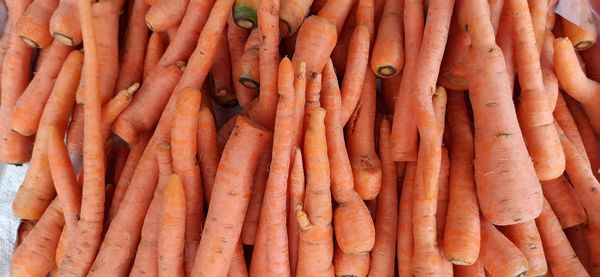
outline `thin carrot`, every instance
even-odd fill
[[[600,169],[600,153],[598,150],[598,146],[595,142],[596,140],[596,136],[593,130],[590,120],[585,113],[580,104],[571,98],[565,95],[567,101],[567,105],[574,119],[586,152],[589,161],[591,165],[595,175],[597,179],[600,179],[600,174],[597,170]]]
[[[259,29],[253,29],[247,39],[244,47],[244,51],[237,64],[237,68],[238,66],[236,77],[239,82],[248,88],[255,89],[259,88],[259,77],[260,79],[259,62],[260,38],[260,33]]]
[[[542,187],[545,197],[552,208],[562,227],[567,228],[582,224],[586,222],[586,213],[576,197],[575,192],[571,184],[564,175],[556,179],[542,182]]]
[[[332,223],[332,201],[330,191],[330,170],[327,146],[325,121],[326,113],[323,108],[317,107],[312,113],[307,123],[308,127],[306,131],[303,149],[305,155],[306,185],[305,204],[296,206],[295,214],[299,224],[300,231],[298,255],[298,263],[296,273],[297,277],[312,276],[334,276],[333,262],[334,252],[334,243]]]
[[[150,47],[148,31],[144,23],[144,17],[150,6],[142,0],[135,0],[130,6],[127,25],[125,30],[123,52],[119,62],[119,71],[115,87],[115,91],[120,91],[129,87],[136,83],[143,81],[143,71],[139,69],[143,68],[146,55],[146,46]]]
[[[335,271],[335,276],[351,276],[362,277],[366,276],[369,272],[370,261],[369,256],[369,252],[364,252],[356,254],[348,254],[344,252],[336,245],[333,262]]]
[[[73,51],[67,59],[56,81],[52,92],[45,107],[40,120],[39,134],[37,134],[32,157],[29,167],[22,185],[16,195],[13,204],[13,210],[19,217],[36,219],[40,217],[44,211],[53,200],[55,195],[55,191],[49,167],[47,154],[48,148],[47,131],[48,127],[52,125],[58,127],[60,132],[64,133],[74,103],[75,93],[80,76],[83,63],[83,54],[78,51]]]
[[[42,1],[44,0],[38,0],[32,2],[22,16],[18,20],[16,24],[16,34],[23,39],[30,47],[37,48],[43,48],[49,45],[53,39],[49,31],[49,24],[52,14],[57,7],[59,2],[58,0]]]
[[[480,221],[481,223],[481,249],[479,257],[480,262],[489,274],[493,276],[521,276],[526,274],[528,267],[526,258],[515,245],[482,216]]]
[[[212,86],[211,95],[214,100],[220,105],[227,108],[232,107],[237,105],[237,101],[231,87],[231,63],[227,38],[224,33],[221,37],[219,44],[227,47],[218,49],[215,55],[215,60],[212,68],[211,69],[211,76]]]
[[[183,182],[176,173],[168,177],[160,203],[160,216],[158,232],[158,272],[159,276],[185,276],[184,261],[184,252],[187,226],[186,225],[186,195]]]
[[[376,91],[375,76],[372,72],[368,72],[357,107],[349,121],[348,127],[346,131],[347,148],[350,161],[355,182],[354,186],[356,191],[364,201],[374,199],[378,195],[381,188],[382,180],[382,173],[381,162],[375,151],[375,143],[374,134],[376,107]]]
[[[398,219],[398,203],[397,180],[398,176],[396,166],[390,155],[390,143],[391,125],[388,119],[384,118],[381,123],[379,143],[379,152],[381,157],[382,171],[382,185],[380,193],[377,198],[377,203],[375,224],[376,232],[375,243],[372,251],[371,251],[369,275],[374,276],[394,276],[395,254],[395,250],[397,237]]]
[[[330,56],[333,62],[335,68],[340,72],[346,72],[346,64],[348,61],[348,50],[351,38],[353,33],[356,28],[356,16],[350,16],[344,23],[341,31],[338,36],[337,41],[333,50]],[[357,4],[355,4],[350,12],[351,15],[356,13],[357,8]]]
[[[307,14],[308,14],[310,7],[313,2],[312,0],[299,0],[295,1],[282,1],[280,9],[280,32],[282,37],[286,38],[297,32],[300,27],[304,21]]]
[[[596,43],[597,39],[597,33],[596,28],[593,22],[584,22],[583,25],[578,25],[572,22],[565,18],[561,17],[562,30],[572,43],[576,50],[581,51],[589,48]]]
[[[145,80],[159,63],[160,60],[164,55],[168,43],[166,35],[163,33],[159,33],[155,32],[150,35],[145,52],[146,54],[144,59],[143,72],[142,80]]]
[[[113,98],[107,103],[102,107],[102,136],[104,140],[108,139],[111,129],[112,124],[119,115],[130,103],[135,93],[140,87],[139,83],[136,83],[125,89],[118,92],[114,98]]]
[[[261,211],[265,188],[269,173],[269,168],[271,161],[272,147],[270,144],[260,156],[257,167],[254,173],[254,175],[250,198],[242,229],[241,240],[245,245],[254,245],[258,228],[259,219]]]
[[[197,136],[197,158],[200,163],[203,190],[203,194],[207,202],[209,202],[214,184],[215,176],[218,166],[220,157],[220,153],[218,145],[217,130],[216,131],[215,120],[213,114],[208,107],[201,105],[198,115]],[[206,102],[208,99],[204,99]]]
[[[536,226],[535,221],[527,221],[518,224],[503,226],[501,230],[507,238],[511,240],[521,251],[527,260],[528,267],[527,274],[530,276],[542,276],[546,274],[547,270],[547,264],[543,247],[542,246],[542,241]]]
[[[258,162],[257,158],[266,146],[270,138],[270,134],[264,129],[245,117],[238,117],[237,122],[232,135],[224,149],[215,180],[215,185],[212,193],[210,206],[206,218],[210,219],[205,224],[191,275],[224,276],[228,270],[229,264],[240,234],[244,217],[247,209],[250,192],[250,179]],[[231,171],[232,165],[236,167],[235,174]],[[228,240],[220,240],[224,236]],[[236,180],[233,185],[232,180]]]
[[[150,30],[160,32],[165,31],[172,27],[177,26],[182,20],[186,12],[186,10],[190,1],[188,0],[169,1],[165,0],[157,0],[150,8],[147,12],[145,16],[146,24]]]
[[[305,112],[307,100],[307,88],[306,63],[302,62],[295,68],[294,87],[295,102],[294,129],[294,138],[292,148],[293,149],[300,147],[302,143],[304,135],[304,130]],[[294,160],[295,152],[292,152],[292,160]],[[293,221],[296,223],[298,221]]]
[[[446,49],[440,70],[440,84],[447,88],[455,90],[468,90],[468,83],[466,79],[464,65],[464,58],[470,39],[469,35],[459,24],[457,17],[456,15],[452,21],[450,28],[449,35],[452,39],[448,41],[447,49]],[[464,1],[456,1],[455,9],[465,8],[467,5],[460,3]]]
[[[549,0],[536,0],[534,1],[528,1],[528,7],[530,12],[531,20],[537,48],[539,53],[542,53],[545,42],[546,32],[548,30],[547,25],[547,15],[549,12],[547,10],[549,6]]]
[[[55,39],[64,44],[70,46],[80,45],[82,41],[81,24],[77,0],[60,0],[59,4],[52,16],[49,24],[50,32]]]
[[[386,0],[383,14],[381,17],[376,39],[373,48],[370,62],[371,70],[380,77],[387,78],[392,77],[401,72],[404,66],[404,37],[403,14],[404,1],[398,1]]]
[[[239,67],[242,55],[244,54],[246,42],[250,33],[249,31],[234,24],[231,17],[229,17],[227,25],[227,35],[230,54],[233,80],[234,93],[240,106],[245,109],[251,101],[256,97],[257,91],[244,86],[236,79],[240,76]]]
[[[500,48],[504,57],[506,66],[506,70],[508,74],[509,81],[511,92],[513,92],[516,75],[514,51],[515,45],[515,41],[513,33],[513,26],[514,24],[511,12],[508,4],[502,8],[502,12],[500,17],[500,21],[496,35],[497,44]]]
[[[553,114],[556,121],[561,127],[569,139],[575,146],[580,154],[584,155],[588,159],[585,147],[581,136],[577,127],[577,124],[571,113],[568,108],[565,99],[562,94],[559,94],[557,98],[557,103]]]
[[[304,120],[304,129],[305,131],[311,114],[314,109],[321,107],[320,98],[320,94],[322,82],[322,75],[319,73],[315,73],[308,75],[305,99]]]
[[[395,104],[402,77],[401,73],[389,78],[383,79],[382,84],[382,92],[385,108],[385,112],[389,114],[393,114],[395,110]]]
[[[180,176],[184,185],[185,193],[186,210],[185,233],[185,271],[190,273],[200,238],[202,227],[202,223],[204,220],[202,182],[200,167],[196,158],[197,150],[197,143],[198,111],[200,107],[201,97],[200,91],[193,89],[185,89],[179,93],[177,101],[175,119],[171,133],[171,139],[173,162],[173,167],[176,174]]]
[[[296,147],[293,162],[288,183],[289,188],[288,215],[287,222],[290,265],[291,276],[296,276],[299,251],[299,241],[300,229],[299,224],[295,217],[295,208],[299,205],[303,205],[305,196],[305,177],[304,168],[302,160],[302,153],[300,149]]]
[[[364,25],[358,25],[353,33],[349,44],[347,62],[341,87],[342,105],[341,124],[343,125],[351,118],[365,89],[370,89],[374,84],[375,77],[373,73],[368,71],[368,58],[370,39],[368,27]]]
[[[81,156],[83,152],[83,133],[84,117],[83,104],[78,104],[73,107],[73,111],[69,125],[67,131],[67,145],[69,152],[77,156]]]
[[[411,267],[413,255],[413,238],[414,236],[412,228],[412,220],[413,208],[412,199],[413,199],[416,174],[416,162],[406,162],[405,176],[402,185],[401,195],[399,203],[397,248],[398,268],[399,276],[409,276],[413,273]]]
[[[252,29],[258,25],[257,14],[259,0],[236,0],[232,12],[232,16],[235,23],[239,26],[246,29]]]
[[[567,237],[576,255],[586,270],[586,271],[590,272],[590,251],[588,242],[585,235],[585,231],[586,227],[583,225],[579,225],[569,228],[563,230]]]

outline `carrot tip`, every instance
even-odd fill
[[[75,45],[74,40],[70,37],[64,34],[58,32],[54,32],[52,35],[54,38],[55,39],[61,43],[66,45],[69,46],[73,46]]]
[[[129,97],[133,97],[133,96],[137,91],[140,87],[140,83],[135,83],[126,89],[127,95]]]
[[[259,87],[259,82],[255,80],[245,77],[241,77],[238,79],[240,83],[246,87],[253,89],[258,89]]]
[[[20,36],[21,39],[29,46],[33,48],[40,48],[39,44],[32,40],[24,36]]]
[[[254,28],[257,24],[257,12],[255,8],[243,5],[238,4],[233,7],[233,18],[235,23],[241,28],[250,29]]]
[[[151,23],[146,19],[145,21],[147,26],[148,27],[150,31],[154,31],[154,30]]]
[[[377,75],[384,78],[388,78],[394,76],[397,72],[397,70],[392,66],[382,66],[377,69]]]

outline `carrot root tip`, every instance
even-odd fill
[[[280,19],[279,22],[280,29],[280,33],[281,37],[285,38],[290,36],[291,34],[292,36],[292,29],[290,24],[286,21],[282,19]]]

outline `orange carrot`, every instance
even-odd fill
[[[335,24],[338,36],[339,35],[346,20],[356,0],[328,0],[322,8],[318,11],[317,15],[322,18],[327,20]]]
[[[321,107],[320,98],[320,94],[322,82],[322,75],[319,73],[314,73],[309,75],[308,75],[305,99],[304,120],[304,130],[306,130],[307,124],[311,114],[314,109]]]
[[[211,76],[212,86],[211,95],[214,100],[220,105],[227,108],[232,107],[237,105],[237,101],[233,92],[230,86],[231,84],[231,62],[229,54],[227,37],[223,34],[219,43],[220,44],[228,47],[218,49],[215,55],[215,60],[212,68],[211,69]]]
[[[566,276],[589,276],[585,269],[576,255],[561,227],[560,222],[547,201],[545,201],[541,215],[535,220],[543,245],[544,250],[549,267],[554,275],[561,276],[564,274]]]
[[[358,25],[352,35],[349,46],[346,68],[341,86],[342,104],[341,124],[344,125],[351,117],[356,108],[362,93],[361,93],[366,88],[371,88],[374,84],[375,75],[371,72],[367,72],[368,68],[368,62],[369,44],[370,40],[368,27],[364,25]],[[366,76],[367,73],[371,76]]]
[[[52,270],[55,265],[54,259],[58,242],[61,234],[61,230],[65,222],[57,199],[47,209],[20,246],[16,249],[11,261],[10,268],[10,272],[11,276],[46,276]]]
[[[145,80],[159,63],[160,60],[163,55],[164,54],[168,44],[166,36],[164,33],[155,33],[157,32],[151,34],[145,52],[146,54],[144,60],[142,80]]]
[[[241,232],[243,220],[247,209],[250,192],[250,180],[258,162],[257,158],[266,146],[270,138],[270,134],[255,123],[244,117],[238,117],[233,133],[224,149],[215,180],[215,185],[212,193],[210,206],[207,215],[208,220],[205,225],[193,268],[192,275],[207,276],[224,276],[228,269],[230,261]],[[235,173],[230,170],[234,167],[236,168]],[[228,240],[220,240],[224,236]],[[232,201],[232,197],[237,199]]]
[[[258,25],[257,14],[259,0],[236,0],[232,12],[232,16],[235,23],[239,26],[246,29],[252,29]]]
[[[393,114],[395,109],[395,103],[397,98],[397,94],[401,83],[402,74],[400,73],[391,78],[387,78],[383,79],[382,84],[382,93],[384,101],[385,108],[385,112],[389,114]]]
[[[73,112],[69,124],[67,132],[67,145],[69,152],[77,156],[81,156],[83,152],[83,132],[84,118],[83,104],[78,104],[73,108]]]
[[[465,266],[455,265],[454,268],[454,276],[459,277],[484,277],[486,276],[485,271],[483,267],[479,261],[475,261],[477,262],[472,265]]]
[[[131,86],[125,89],[118,92],[114,98],[113,98],[107,103],[102,107],[102,136],[104,140],[109,139],[110,131],[112,124],[119,115],[130,103],[135,93],[140,87],[139,83],[136,83]]]
[[[177,29],[177,32],[174,39],[170,41],[169,46],[166,50],[160,61],[161,65],[166,66],[176,63],[178,61],[184,61],[188,59],[194,50],[194,48],[198,42],[198,39],[201,31],[205,25],[212,7],[215,2],[214,0],[189,0],[185,14],[181,20],[181,23]],[[171,1],[163,1],[167,3]],[[184,3],[188,1],[180,1]]]
[[[348,128],[346,129],[347,147],[349,157],[355,182],[354,186],[356,191],[363,200],[370,200],[375,198],[379,193],[381,186],[382,171],[381,162],[375,151],[374,134],[376,107],[376,91],[375,76],[372,72],[368,72],[366,77],[361,96],[356,109],[349,121]]]
[[[598,150],[598,146],[596,142],[596,136],[593,130],[590,120],[585,113],[580,104],[571,98],[565,95],[567,101],[567,105],[574,119],[586,152],[589,161],[591,165],[595,175],[597,179],[600,179],[600,174],[597,170],[600,169],[600,153]]]
[[[187,226],[186,225],[186,195],[183,182],[176,173],[168,177],[161,200],[160,216],[158,232],[158,274],[161,276],[185,276],[184,261],[184,251]]]
[[[203,205],[203,197],[200,166],[196,158],[197,150],[197,143],[198,111],[200,107],[201,97],[200,91],[191,88],[180,91],[177,101],[175,119],[171,133],[171,139],[173,162],[173,167],[176,174],[180,176],[184,185],[185,193],[186,212],[185,229],[185,266],[186,272],[190,272],[193,263],[200,238],[204,218]]]
[[[596,43],[590,48],[584,51],[581,51],[580,53],[584,61],[594,61],[599,59],[600,57],[600,44]],[[589,62],[585,64],[585,68],[587,72],[587,76],[588,76],[592,79],[598,81],[600,81],[600,63]]]
[[[330,191],[330,170],[327,146],[325,121],[327,112],[322,108],[318,107],[312,112],[307,125],[303,149],[305,156],[306,182],[306,191],[304,205],[296,205],[295,214],[298,221],[300,230],[298,256],[298,263],[296,273],[297,277],[312,276],[334,276],[333,262],[334,252],[334,243],[332,223],[332,201]]]
[[[220,154],[214,116],[210,109],[205,106],[201,105],[198,115],[197,136],[197,158],[200,163],[203,189],[203,194],[208,203],[213,189],[215,176],[219,162]],[[206,102],[208,99],[204,99]]]
[[[501,230],[509,240],[510,239],[521,251],[527,260],[528,267],[527,274],[530,276],[542,276],[546,274],[547,270],[547,265],[544,250],[542,246],[542,242],[536,226],[535,221],[527,221],[517,224],[504,226]]]
[[[295,102],[294,127],[294,138],[292,148],[293,149],[300,147],[302,143],[304,135],[304,124],[306,104],[307,91],[306,68],[306,63],[302,62],[299,66],[295,68],[294,87]],[[292,160],[294,160],[295,152],[292,152]],[[296,223],[298,221],[293,221]]]
[[[143,68],[146,55],[146,46],[150,47],[148,32],[144,22],[144,17],[150,6],[142,0],[136,0],[130,4],[130,8],[128,16],[128,22],[125,30],[123,52],[119,62],[119,71],[115,87],[115,91],[120,91],[129,87],[136,83],[143,81],[143,71],[139,69]]]
[[[247,277],[248,275],[248,271],[241,241],[238,241],[238,243],[235,248],[231,261],[227,277]]]
[[[331,58],[333,62],[335,68],[340,72],[344,72],[346,69],[346,64],[348,61],[348,50],[351,38],[353,33],[356,28],[356,16],[350,16],[345,22],[341,31],[338,36],[337,41],[333,50],[331,54]],[[354,5],[349,14],[356,14],[357,6],[358,5]]]
[[[237,80],[247,88],[255,89],[259,88],[259,78],[260,74],[259,69],[259,62],[260,38],[260,33],[259,29],[254,29],[250,33],[244,47],[244,51],[238,62],[237,69],[238,73],[236,75]]]
[[[299,0],[297,1],[282,1],[280,9],[280,24],[279,22],[281,36],[285,38],[290,36],[296,32],[297,32],[300,27],[304,21],[306,16],[313,1],[311,0]]]
[[[449,197],[449,159],[448,150],[444,145],[442,149],[442,154],[438,185],[437,209],[436,210],[436,227],[437,231],[436,233],[438,242],[440,246],[440,250],[443,251],[443,247],[445,239],[444,234],[445,227],[448,207]]]
[[[481,224],[481,249],[479,259],[482,265],[491,276],[522,276],[526,274],[528,267],[526,258],[515,245],[482,216],[480,220]]]
[[[586,159],[590,159],[587,155],[586,150],[575,121],[568,108],[565,99],[562,94],[558,94],[557,101],[553,114],[556,121],[563,130],[565,134],[574,145],[577,149],[580,154],[584,155]]]
[[[305,182],[304,169],[302,159],[302,153],[300,149],[296,147],[292,167],[289,178],[289,196],[287,225],[288,231],[290,266],[291,276],[296,276],[299,251],[299,239],[300,229],[299,224],[295,217],[295,208],[299,205],[303,205],[305,196]]]
[[[469,35],[459,24],[457,17],[455,15],[450,27],[449,35],[452,39],[448,41],[447,49],[444,54],[444,56],[440,70],[440,84],[447,88],[455,90],[468,90],[468,84],[465,77],[464,58],[470,39]],[[460,9],[466,7],[467,5],[460,3],[464,1],[458,0],[455,6],[455,9]]]
[[[580,225],[569,228],[563,230],[567,236],[572,247],[576,255],[588,273],[591,267],[590,262],[590,251],[588,243],[584,232],[586,227],[583,225]]]
[[[518,124],[504,58],[500,49],[495,43],[494,32],[489,20],[485,20],[489,15],[487,4],[482,2],[472,6],[469,32],[473,47],[469,49],[465,61],[469,61],[465,66],[470,87],[469,94],[474,114],[475,134],[475,154],[474,167],[478,168],[475,172],[475,178],[479,202],[482,213],[492,224],[503,225],[514,224],[534,219],[540,213],[543,202],[542,192]],[[488,124],[490,118],[494,118],[495,124]],[[496,151],[499,149],[507,149],[507,151]]]
[[[413,209],[412,201],[415,182],[416,164],[415,162],[406,162],[405,176],[402,185],[402,189],[399,204],[398,227],[397,247],[398,269],[400,276],[409,276],[413,273],[411,267],[413,255],[413,240],[412,219]]]
[[[36,48],[43,48],[49,45],[53,40],[49,30],[49,24],[52,14],[58,5],[59,0],[42,1],[44,0],[38,0],[32,2],[21,17],[16,21],[16,34],[22,39],[31,47]]]
[[[496,35],[497,44],[500,48],[504,57],[509,80],[510,87],[512,93],[514,87],[516,71],[515,66],[514,47],[515,41],[513,33],[513,27],[514,23],[508,4],[503,7],[500,19],[500,23]]]
[[[232,132],[238,117],[242,115],[248,116],[246,115],[248,114],[243,111],[242,111],[226,121],[219,129],[217,133],[218,138],[219,152],[222,152]]]
[[[336,245],[336,247],[333,261],[335,272],[335,276],[354,276],[361,277],[366,276],[369,272],[370,261],[369,256],[369,252],[365,252],[356,254],[348,254],[344,252]]]
[[[381,157],[382,171],[382,183],[381,190],[377,198],[377,203],[375,224],[376,232],[375,243],[372,251],[371,251],[369,275],[374,276],[393,276],[395,263],[395,250],[397,237],[398,215],[397,171],[396,166],[390,156],[390,141],[391,125],[388,119],[384,118],[381,123],[379,143],[379,152]]]
[[[565,18],[561,17],[562,30],[572,43],[576,50],[581,51],[589,48],[596,43],[597,39],[597,33],[596,28],[593,22],[584,22],[583,25],[578,25],[572,22]]]
[[[258,164],[253,176],[251,194],[248,207],[242,228],[241,239],[242,242],[247,245],[254,245],[262,206],[265,188],[269,173],[269,167],[271,162],[272,146],[269,145],[259,158]]]
[[[571,184],[564,175],[556,179],[542,182],[542,187],[545,197],[552,208],[563,228],[569,228],[586,222],[586,214],[576,197],[575,192]]]
[[[376,39],[373,48],[370,62],[371,70],[380,77],[387,78],[392,77],[402,71],[404,64],[404,37],[403,14],[404,1],[398,1],[386,0],[383,14],[381,17]]]
[[[228,20],[227,29],[227,34],[232,68],[234,92],[240,106],[245,109],[251,101],[256,97],[257,91],[243,86],[242,83],[237,80],[240,75],[239,69],[242,57],[245,51],[244,49],[250,32],[249,31],[238,26],[233,23],[231,16]]]
[[[448,96],[448,102],[447,111],[450,137],[449,141],[450,167],[449,194],[448,209],[444,231],[444,251],[449,261],[456,265],[471,265],[475,263],[479,252],[480,230],[478,213],[479,213],[474,175],[474,170],[472,162],[474,158],[474,141],[473,132],[463,92],[450,92]]]
[[[547,29],[547,17],[549,4],[549,0],[536,0],[534,1],[528,1],[528,8],[530,12],[531,20],[538,53],[542,53],[545,42],[546,33]],[[552,28],[548,29],[551,30]]]
[[[70,46],[79,45],[82,41],[81,24],[77,0],[60,0],[59,4],[52,16],[49,24],[50,32],[55,39],[64,44]]]
[[[75,93],[80,76],[83,63],[83,54],[78,51],[73,51],[67,59],[56,81],[52,92],[45,107],[40,120],[39,134],[37,136],[30,165],[22,185],[16,195],[13,204],[13,209],[16,215],[23,218],[27,218],[38,219],[53,200],[55,195],[55,191],[48,162],[48,148],[47,131],[48,127],[52,125],[57,127],[60,132],[64,133],[75,98]]]
[[[292,59],[295,69],[301,61],[306,63],[307,75],[315,73],[321,73],[336,43],[337,37],[337,32],[333,23],[325,18],[318,16],[309,16],[299,29],[297,37],[294,55]],[[344,0],[350,2],[352,0]]]
[[[190,1],[188,0],[171,1],[161,0],[157,0],[150,8],[147,12],[145,16],[146,24],[150,30],[160,32],[165,31],[172,27],[177,26],[182,20],[186,12],[186,10]]]

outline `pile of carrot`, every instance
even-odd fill
[[[600,45],[595,24],[579,26],[556,14],[556,1],[542,0],[85,0],[5,0],[9,18],[0,41],[0,163],[29,166],[12,206],[15,214],[23,220],[10,268],[11,276],[299,276],[600,276],[600,150],[596,141],[600,131]]]

